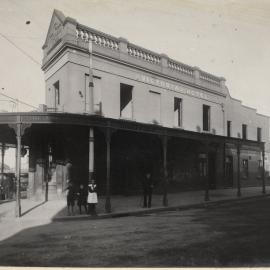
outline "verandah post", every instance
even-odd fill
[[[264,194],[266,193],[265,182],[265,146],[263,142],[262,145],[262,193]]]
[[[89,130],[89,169],[88,167],[89,171],[89,175],[88,179],[89,183],[90,183],[94,176],[93,177],[94,171],[94,129],[90,127]]]
[[[164,183],[163,200],[163,206],[168,206],[167,188],[168,182],[167,162],[167,150],[168,138],[165,134],[162,138],[163,150],[163,161],[164,179]]]
[[[209,142],[206,142],[205,144],[206,160],[206,170],[207,174],[206,172],[205,187],[205,196],[204,200],[207,201],[209,201],[210,200],[209,195],[209,181],[210,183],[209,178]]]
[[[106,136],[105,134],[106,140],[106,168],[107,166],[106,175],[106,196],[105,209],[107,213],[110,213],[111,211],[110,193],[110,158],[111,136],[111,132],[110,128],[107,128],[106,131]]]
[[[17,141],[16,154],[16,198],[15,215],[16,217],[20,217],[21,215],[21,210],[20,185],[21,164],[21,126],[22,124],[20,122],[16,124],[16,137]]]
[[[240,197],[241,197],[241,189],[240,174],[240,154],[241,146],[239,142],[237,144],[237,165],[238,163],[237,170],[237,196]]]
[[[5,148],[5,143],[2,143],[1,146],[1,183],[3,183],[4,177],[4,164]]]
[[[20,218],[21,214],[21,201],[20,186],[21,166],[21,141],[26,129],[32,126],[31,125],[31,124],[22,123],[20,115],[17,115],[17,120],[16,124],[9,124],[9,127],[14,130],[16,137],[16,159],[15,157],[16,163],[16,168],[15,172],[16,180],[16,197],[15,212],[15,216]]]

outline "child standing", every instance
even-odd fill
[[[81,207],[84,206],[85,212],[86,214],[87,212],[87,200],[88,192],[86,188],[81,184],[79,187],[78,194],[77,192],[78,197],[78,201],[77,202],[79,209],[80,214],[82,213],[81,211]]]

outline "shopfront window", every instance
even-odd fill
[[[248,178],[248,159],[243,159],[242,162],[242,174],[243,178]]]
[[[199,154],[199,176],[202,177],[206,177],[208,172],[207,167],[208,169],[207,156],[206,154]]]

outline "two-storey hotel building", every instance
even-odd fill
[[[242,186],[262,186],[263,193],[268,179],[268,164],[267,153],[269,138],[269,117],[257,113],[255,109],[243,106],[241,102],[231,97],[224,78],[212,75],[196,67],[192,67],[175,60],[164,54],[159,54],[131,43],[123,38],[117,38],[80,24],[74,19],[65,16],[59,11],[54,11],[43,50],[44,54],[42,69],[45,75],[46,104],[42,106],[40,112],[0,114],[1,127],[9,136],[5,135],[0,139],[16,144],[12,129],[17,135],[17,141],[29,147],[29,196],[40,196],[45,192],[61,196],[66,184],[67,174],[66,167],[72,165],[71,179],[76,184],[87,184],[90,178],[95,178],[100,192],[107,195],[106,210],[110,211],[110,194],[135,194],[140,192],[142,178],[146,170],[151,170],[155,181],[155,192],[164,193],[163,203],[167,206],[170,192],[192,189],[205,189],[205,200],[209,199],[209,189],[235,187],[240,197]]]

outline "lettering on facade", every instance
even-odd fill
[[[60,21],[59,21],[55,19],[51,27],[50,32],[48,36],[48,47],[50,48],[57,42],[61,39],[62,35],[63,26]]]
[[[180,93],[199,98],[209,100],[211,100],[210,96],[200,91],[188,89],[186,89],[175,84],[165,81],[151,77],[144,75],[140,74],[136,74],[136,80],[156,86],[169,89]]]
[[[32,115],[28,116],[22,116],[22,122],[31,122],[29,123],[36,122],[48,122],[52,119],[49,116],[45,115]]]
[[[16,123],[17,119],[16,116],[11,116],[1,115],[0,122],[3,123],[12,123],[12,122]]]

